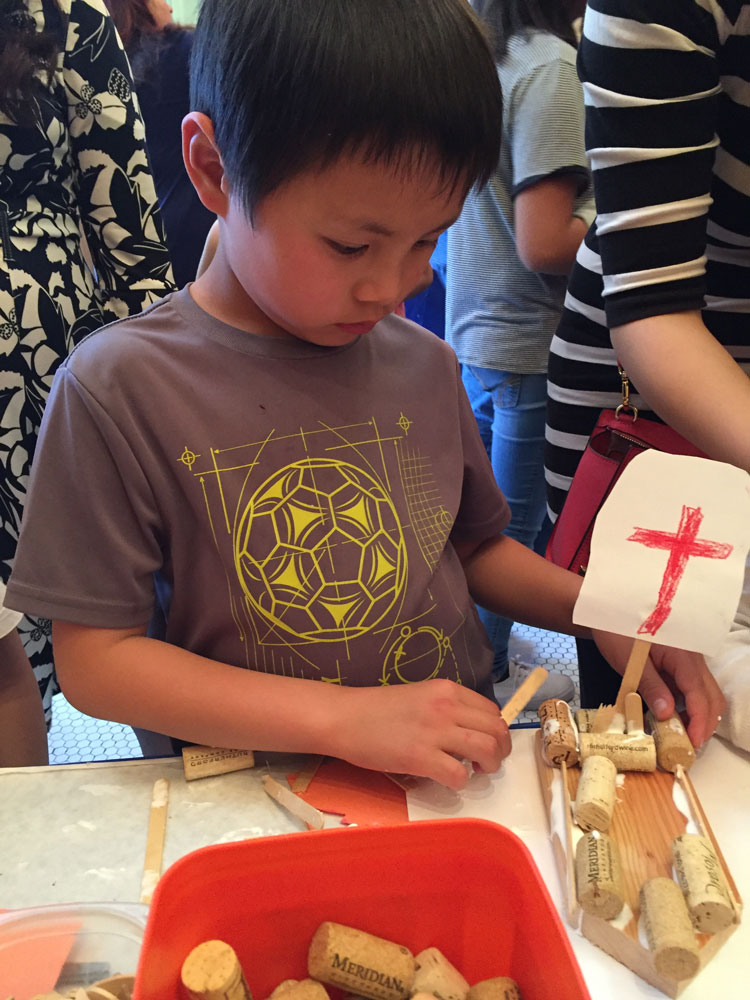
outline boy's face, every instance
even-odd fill
[[[425,278],[438,235],[459,216],[464,196],[462,189],[451,193],[443,189],[434,171],[427,169],[405,174],[379,164],[366,164],[355,158],[342,158],[327,169],[301,173],[259,203],[252,226],[237,199],[232,198],[222,222],[217,263],[227,270],[221,277],[225,288],[222,318],[252,332],[280,336],[288,334],[321,346],[343,346],[369,331],[382,317],[392,312]]]

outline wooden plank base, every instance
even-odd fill
[[[668,996],[677,998],[691,980],[674,981],[666,979],[655,970],[649,950],[641,943],[638,928],[640,886],[648,879],[659,876],[673,878],[671,845],[674,838],[685,832],[688,820],[676,807],[673,797],[674,774],[658,770],[654,772],[625,772],[624,784],[617,789],[617,801],[608,834],[618,843],[622,866],[626,905],[632,915],[625,921],[619,918],[609,922],[582,912],[579,931],[586,938]],[[575,882],[574,850],[565,849],[564,798],[574,801],[580,774],[580,767],[566,769],[567,796],[563,795],[563,775],[560,769],[548,765],[542,756],[541,731],[536,734],[536,759],[541,788],[547,810],[560,882],[565,894],[567,919],[579,910],[576,900],[570,898]],[[719,850],[717,851],[729,885],[735,896],[736,921],[726,929],[713,935],[697,934],[701,971],[740,924],[742,905],[735,884]],[[714,839],[711,831],[701,828],[707,825],[701,806],[694,820],[703,833]]]

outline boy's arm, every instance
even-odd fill
[[[495,703],[461,685],[443,679],[377,688],[348,688],[305,679],[278,676],[223,664],[145,636],[145,626],[128,629],[95,628],[57,621],[53,627],[56,665],[61,685],[71,703],[85,713],[173,735],[195,743],[243,749],[331,754],[366,768],[426,776],[458,790],[466,784],[467,774],[461,758],[472,760],[483,771],[494,772],[511,749],[508,730]]]
[[[613,633],[591,630],[573,624],[572,613],[582,581],[580,577],[551,563],[511,538],[501,534],[477,547],[457,545],[457,551],[463,565],[472,597],[483,607],[533,626],[583,637],[593,637],[605,657],[618,672],[623,674],[633,640]],[[713,733],[726,703],[702,656],[653,643],[639,689],[646,702],[660,719],[666,718],[674,711],[675,701],[664,676],[682,693],[690,719],[688,731],[693,743],[700,747]]]

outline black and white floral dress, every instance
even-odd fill
[[[54,31],[60,39],[56,69],[50,85],[39,78],[37,124],[19,127],[0,113],[0,578],[7,583],[14,556],[30,467],[43,410],[57,366],[84,336],[108,321],[138,312],[174,287],[146,154],[143,124],[133,92],[130,69],[120,41],[101,0],[28,0],[27,9],[38,30]],[[55,685],[49,621],[26,618],[19,627],[48,711]],[[94,270],[86,262],[80,231],[84,232]],[[85,463],[85,455],[70,455],[71,462]],[[83,484],[87,469],[79,469]]]

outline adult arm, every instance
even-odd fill
[[[71,703],[87,714],[166,733],[192,742],[225,747],[330,754],[367,768],[427,776],[458,790],[468,781],[462,758],[474,761],[479,769],[493,773],[510,750],[509,733],[494,703],[463,686],[443,679],[381,688],[350,688],[229,666],[146,636],[145,628],[103,629],[56,621],[53,626],[56,664],[61,685]]]
[[[616,353],[641,396],[662,418],[713,457],[750,469],[750,384],[734,361],[708,330],[700,316],[706,290],[707,224],[712,184],[732,185],[732,166],[727,152],[718,147],[719,71],[716,53],[723,42],[713,14],[700,3],[666,0],[657,11],[645,0],[594,0],[587,9],[579,65],[587,100],[587,142],[593,169],[597,203],[597,236],[602,265],[606,315]]]
[[[564,275],[568,273],[574,262],[577,251],[588,229],[589,223],[582,217],[574,213],[580,181],[578,177],[564,174],[534,183],[519,193],[514,201],[514,216],[516,231],[516,247],[521,261],[528,270],[542,273]]]
[[[574,50],[561,42],[554,42],[558,47],[557,57],[534,67],[517,81],[506,98],[508,102],[505,118],[512,174],[511,192],[512,196],[516,247],[523,265],[533,272],[564,275],[571,269],[578,248],[594,215],[589,176],[585,152],[583,95],[574,64]]]
[[[15,627],[0,639],[0,767],[14,767],[44,765],[48,763],[47,735],[43,708],[39,688],[30,663],[24,651],[20,636]]]
[[[711,457],[750,470],[750,379],[707,329],[698,311],[648,317],[611,330],[612,342],[618,358],[646,402],[667,423]]]
[[[109,321],[138,312],[175,287],[145,147],[145,131],[135,95],[129,63],[102,0],[73,0],[62,71],[68,106],[68,122],[78,206],[86,239],[93,259],[98,301]]]

